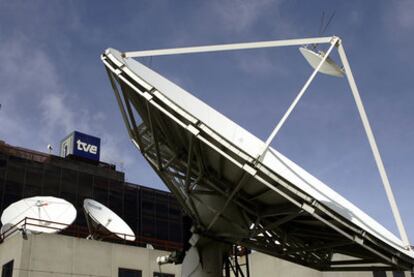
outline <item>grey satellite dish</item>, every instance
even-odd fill
[[[11,236],[12,235],[16,233],[14,230],[17,230],[15,226],[13,224],[7,223],[1,227],[0,232],[1,238],[4,239]]]
[[[332,44],[324,56],[301,49],[315,69],[299,95],[303,94],[318,71],[323,67],[324,73],[339,76],[342,70],[325,60],[333,49],[337,48],[346,72],[353,94],[359,96],[354,83],[342,44],[338,37],[314,38],[272,41],[128,52],[122,53],[114,49],[107,49],[101,58],[105,66],[130,138],[147,161],[174,194],[194,223],[190,249],[186,252],[182,272],[191,272],[191,276],[219,276],[222,272],[223,258],[229,251],[229,245],[235,244],[322,271],[401,270],[412,270],[414,263],[414,253],[405,240],[401,240],[349,201],[295,163],[258,138],[174,83],[132,58],[134,57],[209,52],[284,46],[327,43]],[[366,117],[361,106],[357,103],[362,118]],[[338,255],[349,258],[338,261]],[[314,59],[320,61],[316,68]],[[210,271],[203,269],[203,263]]]
[[[311,67],[315,69],[317,67],[324,57],[325,53],[321,51],[316,52],[306,47],[300,47],[299,49],[301,53],[305,58],[307,61],[311,66]],[[338,66],[329,56],[319,70],[319,72],[329,75],[337,77],[343,77],[344,73],[343,69]]]
[[[135,235],[131,228],[127,224],[126,222],[115,213],[104,205],[92,199],[84,199],[84,209],[90,233],[90,236],[87,238],[96,239],[101,239],[105,237],[109,236],[113,234],[122,239],[130,241],[135,241]]]
[[[12,204],[4,210],[1,217],[1,221],[3,225],[13,225],[13,228],[23,229],[35,233],[56,233],[68,227],[76,218],[76,210],[72,204],[63,199],[54,197],[40,196],[35,196],[37,197],[26,198]]]

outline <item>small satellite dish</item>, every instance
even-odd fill
[[[90,232],[89,238],[96,239],[101,239],[112,234],[113,234],[120,238],[131,241],[135,241],[135,235],[131,228],[127,224],[124,220],[111,210],[102,204],[92,199],[84,199],[84,210]]]
[[[324,57],[325,53],[321,51],[316,52],[306,47],[300,47],[299,49],[301,53],[305,58],[310,65],[315,69],[317,68],[317,67]],[[344,75],[344,70],[340,67],[329,57],[327,57],[327,58],[319,70],[319,72],[329,75],[337,77],[343,77]]]
[[[16,232],[13,232],[13,229],[15,229],[13,224],[7,223],[3,225],[0,230],[0,234],[2,239],[4,239],[10,236],[14,233]]]
[[[75,220],[77,212],[73,205],[65,200],[55,197],[35,196],[37,197],[26,198],[16,202],[7,207],[3,212],[1,217],[1,221],[4,226],[12,225],[15,228],[23,229],[35,233],[56,233],[68,227]]]

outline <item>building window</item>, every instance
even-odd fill
[[[7,263],[3,265],[2,269],[2,273],[1,277],[12,277],[13,272],[13,268],[14,260],[12,260]]]
[[[140,270],[131,269],[123,268],[119,268],[118,273],[118,277],[141,277],[142,275],[142,271]]]
[[[404,272],[400,271],[393,271],[393,277],[405,277],[405,276]]]
[[[386,272],[384,271],[373,271],[373,277],[386,277]]]
[[[153,275],[153,277],[172,277],[176,276],[174,274],[166,273],[154,272]]]

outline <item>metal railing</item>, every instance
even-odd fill
[[[80,238],[87,238],[90,234],[88,228],[83,226],[73,224],[70,225],[63,223],[26,217],[17,223],[10,226],[0,234],[0,244],[2,242],[16,233],[21,232],[24,236],[42,233],[55,233],[60,232],[60,234]],[[177,242],[142,236],[136,236],[134,241],[128,240],[127,239],[132,237],[131,235],[120,233],[109,233],[105,236],[100,238],[100,240],[113,243],[124,244],[134,246],[146,247],[149,243],[155,249],[171,251],[176,250],[183,250],[183,244]]]

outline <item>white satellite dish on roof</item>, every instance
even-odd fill
[[[56,233],[68,227],[76,218],[77,211],[72,204],[63,199],[54,197],[40,196],[35,196],[37,197],[26,198],[16,202],[7,207],[3,212],[1,217],[1,221],[4,226],[9,226],[6,228],[15,228],[22,229],[38,233]]]
[[[97,239],[101,238],[110,234],[113,234],[122,239],[130,241],[135,241],[135,234],[125,221],[121,218],[114,212],[104,205],[92,199],[84,199],[84,209],[88,225],[90,232],[90,238]]]

